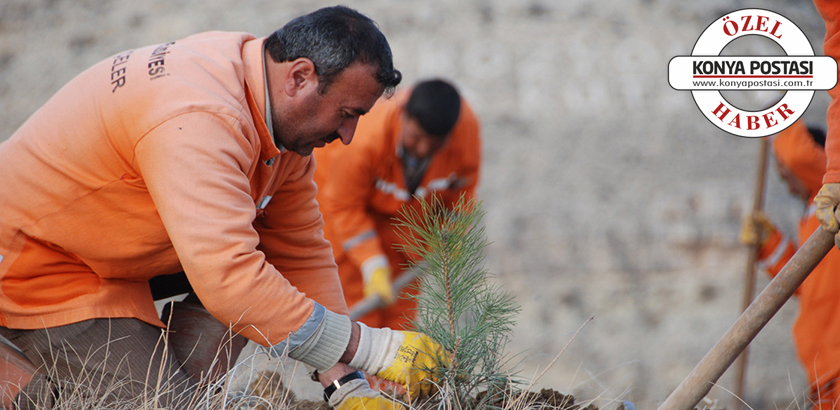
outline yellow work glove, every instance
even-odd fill
[[[396,297],[391,278],[391,270],[389,266],[382,266],[373,270],[368,276],[364,278],[364,285],[363,292],[365,297],[373,295],[379,295],[382,299],[385,305],[391,305],[396,301]]]
[[[751,246],[762,246],[767,239],[776,231],[776,228],[770,219],[761,211],[756,211],[751,214],[746,216],[743,220],[739,234],[739,243]]]
[[[384,379],[403,385],[410,396],[412,400],[428,396],[436,390],[436,383],[439,379],[438,375],[442,372],[441,366],[448,366],[448,358],[440,345],[429,337],[421,333],[406,331],[395,331],[388,328],[370,328],[359,322],[361,330],[358,350],[349,365]]]
[[[404,338],[397,351],[396,357],[388,367],[379,371],[376,375],[384,379],[398,383],[404,386],[413,400],[419,397],[427,397],[437,389],[435,384],[439,379],[435,372],[441,360],[446,360],[442,347],[436,342],[427,336],[418,332],[403,331]]]
[[[835,245],[840,249],[840,234],[837,234],[840,229],[840,225],[837,218],[837,206],[840,201],[840,183],[828,183],[823,185],[814,200],[816,207],[815,215],[824,230],[835,234]]]
[[[337,410],[406,410],[402,404],[388,399],[378,392],[371,389],[367,381],[363,379],[359,380],[353,380],[343,385],[333,392],[328,401]]]
[[[390,400],[381,395],[374,397],[352,397],[345,399],[342,403],[335,407],[338,410],[406,410],[404,406],[397,402]]]

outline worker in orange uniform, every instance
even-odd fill
[[[827,111],[827,127],[825,148],[826,158],[826,172],[822,179],[823,185],[819,192],[814,200],[816,207],[815,215],[824,230],[834,233],[836,246],[840,249],[840,214],[838,208],[840,201],[840,87],[835,87],[828,91],[831,101]],[[814,0],[815,6],[825,22],[826,30],[823,45],[823,54],[840,61],[840,3],[829,0]],[[835,269],[833,273],[837,275],[840,271]]]
[[[827,163],[826,172],[823,178],[823,185],[815,199],[816,207],[816,216],[825,230],[829,232],[835,233],[835,245],[840,248],[840,211],[837,206],[840,202],[840,87],[836,86],[828,91],[831,101],[827,111],[826,154]],[[830,0],[814,0],[814,4],[825,22],[826,30],[823,46],[824,55],[840,60],[840,3]],[[838,76],[840,76],[840,68],[838,68]]]
[[[840,201],[840,88],[835,87],[828,91],[831,98],[826,117],[827,127],[825,146],[826,166],[826,171],[822,179],[823,184],[814,200],[815,206],[815,216],[824,230],[835,234],[835,244],[840,249],[840,215],[837,208]],[[840,59],[840,3],[829,0],[814,0],[815,6],[825,22],[826,30],[823,46],[824,54],[836,60]],[[824,326],[828,328],[836,328],[837,314],[825,321]],[[831,395],[832,402],[827,403],[823,408],[834,408],[838,407],[837,393]],[[831,272],[835,277],[840,271],[840,267],[832,267]],[[828,339],[836,339],[835,333],[826,333]],[[835,253],[837,249],[832,249],[826,258]],[[837,386],[833,386],[833,390],[837,390]],[[834,374],[835,382],[838,375]],[[826,343],[833,342],[827,339]]]
[[[780,272],[797,250],[797,243],[803,243],[820,225],[815,215],[815,205],[813,201],[822,184],[826,160],[824,148],[825,136],[821,129],[808,127],[800,120],[776,136],[773,145],[777,168],[792,194],[802,199],[807,206],[799,226],[799,241],[788,239],[761,211],[745,219],[740,236],[743,244],[760,245],[758,257],[760,265],[773,277]],[[840,291],[840,282],[836,280],[836,275],[840,270],[840,250],[833,248],[796,291],[799,301],[799,313],[792,330],[798,355],[809,381],[810,399],[817,409],[827,409],[840,408],[840,388],[837,384],[840,373],[840,345],[837,341],[840,337],[840,300],[836,296]]]
[[[312,367],[331,405],[343,410],[402,407],[373,391],[357,369],[406,386],[413,397],[429,392],[441,352],[435,342],[421,334],[366,327],[349,319],[330,245],[323,237],[321,216],[315,197],[313,149],[338,139],[349,145],[359,118],[400,82],[387,41],[371,19],[347,7],[328,7],[294,19],[266,39],[243,33],[208,32],[171,42],[122,52],[89,68],[67,84],[0,146],[0,332],[48,374],[47,397],[28,396],[25,388],[19,400],[62,399],[62,388],[75,382],[112,387],[96,399],[106,403],[153,396],[158,406],[179,408],[200,396],[198,375],[184,372],[191,347],[164,352],[185,342],[186,332],[170,333],[168,343],[159,343],[164,323],[158,316],[152,297],[156,290],[149,279],[181,273],[191,292],[193,319],[216,322],[280,355],[285,354]]]
[[[463,195],[472,199],[478,182],[481,157],[481,141],[478,121],[472,110],[452,85],[442,80],[436,79],[422,82],[390,99],[381,99],[366,116],[360,119],[353,144],[346,147],[329,146],[315,153],[317,164],[315,180],[319,187],[318,200],[324,215],[326,236],[332,245],[348,306],[352,306],[364,297],[376,294],[388,305],[359,319],[368,325],[377,327],[406,328],[416,304],[409,298],[398,298],[392,288],[393,280],[403,274],[410,260],[408,255],[395,248],[404,242],[398,237],[395,219],[405,207],[419,208],[417,197],[428,199],[437,194],[448,207],[452,205]]]

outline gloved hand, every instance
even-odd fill
[[[396,296],[394,292],[391,278],[392,274],[389,266],[386,265],[378,267],[371,272],[370,275],[364,278],[364,285],[363,292],[365,297],[372,295],[379,295],[382,299],[385,305],[392,305],[396,300]]]
[[[365,372],[400,384],[404,386],[413,400],[421,396],[426,397],[436,390],[436,383],[439,379],[440,367],[449,365],[448,358],[443,349],[439,344],[424,334],[407,331],[395,331],[388,328],[370,328],[360,323],[361,331],[358,350],[349,365]]]
[[[814,200],[816,207],[815,216],[820,222],[823,229],[829,232],[837,234],[840,229],[840,224],[837,219],[837,206],[840,201],[840,183],[828,183],[823,185]],[[840,235],[835,235],[835,245],[840,249]]]
[[[439,344],[424,334],[407,331],[401,331],[402,341],[389,365],[375,374],[380,377],[404,385],[413,399],[421,396],[425,397],[431,394],[436,388],[435,382],[439,380],[437,369],[441,361],[448,364],[442,348]]]
[[[353,380],[339,387],[330,397],[329,402],[336,410],[406,410],[402,404],[388,399],[372,389],[366,380]]]
[[[745,245],[754,246],[762,246],[767,239],[776,231],[776,227],[768,217],[762,211],[756,211],[751,214],[746,216],[743,220],[739,234],[739,242]]]

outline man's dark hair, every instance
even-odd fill
[[[313,62],[319,81],[319,92],[324,93],[340,72],[357,61],[378,66],[376,80],[390,94],[400,82],[403,75],[393,67],[391,49],[385,37],[378,28],[375,22],[363,14],[344,6],[334,6],[320,9],[309,14],[295,18],[267,38],[266,47],[273,60],[278,63],[292,61],[299,58],[308,58]]]
[[[457,122],[459,116],[461,103],[460,96],[456,89],[448,82],[438,79],[421,82],[415,86],[406,104],[405,109],[407,115],[418,122],[425,131],[433,136],[443,138],[447,136]]]

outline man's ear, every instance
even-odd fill
[[[285,91],[290,97],[307,88],[317,89],[318,83],[318,77],[316,73],[314,64],[310,59],[301,57],[291,62],[290,68],[287,72],[285,80]]]

